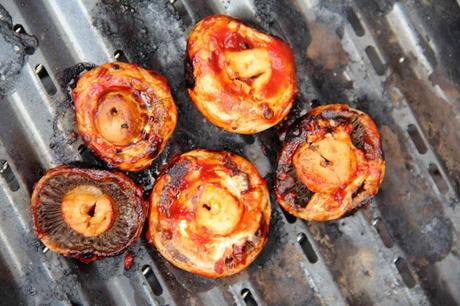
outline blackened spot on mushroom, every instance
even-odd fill
[[[163,230],[162,233],[163,238],[166,240],[171,240],[173,236],[172,231],[170,230]]]
[[[162,142],[162,140],[160,139],[154,139],[156,140],[151,140],[151,142],[150,146],[147,151],[146,154],[147,155],[153,158],[154,158],[158,155]]]
[[[295,184],[294,192],[295,196],[295,206],[304,208],[313,195],[314,193],[306,186],[299,181]]]
[[[333,134],[334,132],[334,128],[330,126],[327,126],[326,128],[325,126],[326,134]]]
[[[121,128],[125,129],[129,129],[127,128],[129,127],[127,123],[123,123],[121,126]]]
[[[365,182],[363,182],[358,189],[354,192],[353,191],[352,198],[354,198],[358,195],[365,190]]]
[[[142,139],[147,140],[148,138],[148,134],[146,130],[142,130],[142,131],[141,135]]]
[[[371,197],[366,197],[352,209],[346,212],[342,217],[343,218],[351,216],[355,214],[359,209],[367,207],[372,201],[373,198]]]
[[[231,172],[231,176],[233,176],[237,175],[240,171],[238,168],[237,164],[228,156],[225,156],[224,161],[224,167],[230,170]]]
[[[112,107],[110,111],[111,115],[113,116],[117,114],[118,112],[116,108],[114,107]]]
[[[323,167],[328,167],[332,165],[333,163],[333,162],[327,159],[327,158],[320,154],[320,155],[322,158],[321,162],[320,160],[320,165]]]
[[[173,201],[171,200],[178,195],[181,190],[182,186],[184,183],[184,179],[189,169],[191,163],[187,160],[181,160],[177,162],[173,162],[171,167],[167,170],[165,174],[169,176],[170,178],[169,184],[165,187],[162,193],[161,198],[159,205],[159,209],[165,212],[169,218],[170,212],[170,206]]]
[[[234,245],[233,246],[233,250],[232,254],[234,259],[238,262],[244,262],[247,255],[248,254],[244,252],[244,246]]]
[[[255,244],[250,240],[248,240],[243,246],[243,251],[247,253],[249,253],[253,251],[255,247]]]
[[[349,111],[332,109],[327,109],[322,112],[319,116],[323,118],[324,119],[331,119],[335,121],[347,121],[351,119],[356,114]]]
[[[263,73],[258,73],[260,74],[256,74],[252,76],[249,78],[252,82],[253,81],[260,77]],[[246,81],[249,79],[242,78],[236,78],[239,79],[242,81]]]
[[[170,178],[170,184],[175,185],[181,183],[188,171],[190,166],[190,162],[187,160],[182,160],[178,162],[173,164],[173,166],[168,169],[166,173]]]
[[[268,227],[266,222],[265,221],[265,216],[262,212],[261,216],[258,229],[257,230],[255,233],[255,237],[260,238],[266,236],[266,235],[268,232]]]
[[[188,56],[189,55],[186,55],[184,61],[184,71],[185,83],[187,88],[192,89],[195,87],[195,80],[194,69],[192,64]]]
[[[263,107],[263,115],[265,119],[269,120],[273,118],[274,113],[272,109],[266,104],[264,104]]]
[[[225,258],[224,265],[229,268],[230,268],[235,266],[234,260],[232,256],[229,256]]]
[[[295,168],[290,164],[288,170],[284,174],[284,179],[278,179],[278,189],[281,195],[285,197],[286,202],[291,206],[295,208],[305,208],[308,202],[314,194],[308,187],[303,184],[298,177]]]
[[[357,118],[353,121],[352,125],[351,140],[353,145],[357,148],[361,150],[363,150],[365,145],[365,141],[366,133],[365,127],[363,126],[358,118]]]
[[[90,209],[89,208],[88,214],[90,217],[94,217],[96,207],[96,203],[93,203],[93,204]]]

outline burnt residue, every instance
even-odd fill
[[[89,63],[80,63],[67,68],[57,74],[57,79],[62,90],[65,94],[65,98],[59,101],[55,105],[55,110],[52,121],[53,134],[49,146],[53,151],[57,159],[62,163],[69,163],[74,162],[73,156],[69,156],[67,146],[75,143],[81,141],[76,123],[74,104],[71,95],[72,91],[75,87],[79,77],[91,69],[95,67],[95,64]],[[83,144],[81,144],[78,149],[86,165],[91,166],[103,166],[103,164],[97,156],[92,156],[90,150]]]
[[[190,60],[190,59],[187,54],[184,57],[184,72],[185,84],[188,89],[193,89],[195,86],[195,78],[193,65]]]
[[[175,202],[170,199],[176,198],[182,189],[185,182],[185,177],[191,169],[191,162],[187,160],[176,160],[178,159],[172,161],[170,165],[165,172],[165,176],[166,175],[170,177],[169,182],[161,194],[161,198],[159,204],[159,208],[160,212],[165,213],[169,218],[170,214],[170,207],[173,202]]]
[[[149,46],[148,37],[148,30],[144,25],[139,12],[127,1],[103,1],[98,3],[95,9],[96,11],[94,15],[96,16],[93,20],[93,25],[97,27],[104,34],[112,39],[115,43],[121,38],[125,40],[131,46],[130,50],[138,50],[140,51],[136,54],[129,53],[129,59],[137,63],[144,61],[149,55],[149,53],[154,52],[156,45]],[[125,49],[121,46],[116,46],[120,49]]]
[[[335,102],[343,102],[347,101],[347,91],[353,89],[353,82],[345,79],[343,73],[349,61],[349,56],[345,51],[342,46],[340,38],[337,32],[337,25],[326,20],[319,19],[315,22],[310,22],[308,28],[311,38],[311,42],[306,49],[305,56],[308,64],[307,71],[311,77],[314,84],[321,93],[326,101]]]
[[[226,155],[224,158],[224,167],[230,171],[230,175],[233,176],[238,175],[240,172],[238,166],[229,155]]]
[[[22,31],[14,32],[12,20],[10,15],[3,6],[0,5],[0,96],[5,95],[14,89],[14,85],[26,59],[26,55],[33,54],[35,50],[38,46],[38,42],[37,38]]]
[[[105,36],[113,42],[119,49],[124,50],[130,61],[140,64],[153,64],[158,63],[156,59],[157,52],[162,53],[159,49],[168,48],[166,44],[171,35],[176,39],[183,34],[175,31],[164,31],[164,24],[168,23],[169,27],[177,26],[177,30],[184,31],[184,25],[174,7],[168,2],[153,2],[149,3],[144,1],[103,1],[97,4],[93,12],[93,23],[101,32]],[[154,70],[162,70],[158,68]]]
[[[63,91],[67,92],[70,97],[72,91],[75,87],[78,80],[82,75],[96,66],[96,64],[83,62],[67,68],[62,71],[57,77],[59,81],[59,84],[63,90]]]

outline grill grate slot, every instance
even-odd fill
[[[407,287],[412,288],[414,287],[416,283],[414,278],[413,277],[411,272],[405,259],[399,257],[395,260],[395,264],[403,280]]]
[[[445,194],[447,193],[449,189],[448,185],[443,177],[436,164],[432,163],[430,163],[429,168],[429,172],[435,183],[441,193]]]
[[[373,46],[367,46],[365,50],[366,53],[377,75],[381,76],[385,74],[386,68],[379,56],[377,52]]]
[[[305,255],[309,261],[311,263],[315,263],[318,261],[318,257],[307,237],[304,233],[299,233],[297,237],[297,241],[301,247]]]
[[[126,56],[124,52],[125,51],[120,50],[116,50],[114,53],[114,56],[115,60],[123,62],[129,62],[129,61]]]
[[[356,35],[361,37],[364,36],[365,32],[365,31],[358,17],[355,12],[352,8],[348,8],[346,12],[347,19],[350,23]]]
[[[241,296],[243,299],[245,303],[245,305],[250,306],[257,306],[258,304],[254,297],[253,296],[250,290],[246,288],[245,288],[241,290]]]
[[[11,191],[15,192],[15,191],[19,190],[20,187],[15,175],[12,170],[7,161],[5,160],[0,160],[0,175],[3,177]]]
[[[377,218],[375,218],[372,223],[373,225],[376,229],[382,240],[384,244],[387,248],[391,248],[393,246],[394,242],[388,230],[388,229],[381,218],[379,217]]]
[[[409,124],[407,130],[409,134],[409,135],[417,149],[417,150],[420,154],[424,154],[426,153],[428,149],[419,132],[416,126],[412,124]]]
[[[25,29],[24,28],[21,24],[17,24],[13,26],[13,31],[16,31],[14,32],[22,34],[26,33]]]
[[[142,273],[147,281],[151,288],[153,293],[157,296],[158,296],[162,295],[163,291],[163,289],[160,283],[154,273],[152,269],[149,265],[145,265],[142,269]]]
[[[57,90],[50,76],[49,75],[47,69],[42,65],[40,64],[35,67],[35,72],[39,78],[42,84],[48,95],[52,96],[56,94]]]
[[[296,222],[297,220],[297,218],[283,209],[282,210],[282,211],[288,223],[292,224]]]

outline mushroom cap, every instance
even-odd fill
[[[240,156],[224,151],[194,150],[174,158],[162,172],[152,189],[148,238],[162,255],[175,266],[193,273],[212,278],[226,276],[239,272],[248,266],[261,251],[267,239],[270,220],[271,207],[268,189],[266,184],[252,164]]]
[[[367,114],[351,108],[344,104],[332,104],[315,108],[310,111],[291,126],[279,157],[276,173],[275,184],[275,191],[278,201],[283,208],[294,216],[308,220],[323,221],[337,219],[370,202],[377,193],[384,176],[385,164],[381,143],[381,137],[375,124]]]
[[[206,118],[214,124],[228,131],[243,134],[253,134],[269,128],[275,125],[285,117],[291,109],[297,89],[294,57],[291,49],[285,42],[271,35],[262,33],[231,17],[220,15],[213,15],[201,20],[195,27],[189,36],[187,48],[186,79],[189,85],[188,92],[195,105]]]
[[[92,150],[111,166],[128,171],[138,171],[148,167],[163,150],[175,128],[177,120],[177,110],[165,78],[154,71],[144,69],[136,65],[119,62],[114,62],[101,65],[87,72],[79,79],[75,88],[72,93],[75,107],[77,123],[81,136]]]
[[[73,257],[85,262],[90,262],[97,259],[118,254],[134,243],[141,233],[147,210],[146,202],[142,198],[143,190],[122,173],[91,169],[80,169],[63,165],[49,170],[39,181],[34,188],[31,201],[34,226],[39,239],[50,249],[65,256]]]

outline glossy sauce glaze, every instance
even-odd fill
[[[238,155],[222,151],[194,150],[174,158],[162,172],[156,182],[151,195],[151,208],[149,222],[148,238],[165,258],[175,265],[190,272],[209,277],[219,277],[234,274],[247,267],[256,257],[263,247],[267,239],[271,209],[268,188],[253,165]]]
[[[305,116],[294,123],[286,137],[285,143],[279,157],[275,182],[275,192],[281,206],[291,214],[304,219],[322,221],[336,219],[341,217],[368,203],[377,193],[384,176],[385,164],[380,135],[375,124],[367,114],[351,108],[344,104],[333,104],[312,109]]]
[[[164,148],[176,125],[177,119],[177,111],[166,80],[164,77],[155,72],[147,70],[133,64],[115,62],[105,64],[88,71],[78,80],[76,88],[72,92],[79,131],[84,140],[92,150],[111,166],[128,171],[137,171],[148,167]]]
[[[49,170],[39,181],[34,188],[31,201],[34,226],[39,239],[51,250],[66,256],[73,257],[87,263],[105,257],[119,254],[135,242],[140,236],[147,212],[147,205],[142,196],[143,190],[132,182],[128,177],[121,173],[90,169],[82,169],[65,166],[60,166]],[[92,195],[97,195],[97,199],[104,199],[109,198],[112,212],[107,214],[105,202],[96,200]],[[68,206],[75,209],[63,210],[64,201],[70,201]],[[98,215],[111,217],[109,222],[102,220]],[[91,205],[90,209],[85,209],[87,205]],[[95,231],[90,228],[95,225]],[[80,223],[85,223],[87,228]]]
[[[275,37],[258,31],[233,18],[220,15],[208,16],[197,24],[189,37],[187,51],[187,58],[189,62],[187,75],[193,75],[193,80],[189,85],[189,93],[194,103],[207,119],[216,125],[228,131],[245,134],[253,134],[269,128],[281,121],[291,109],[297,89],[295,71],[295,64],[292,51],[286,43]]]

